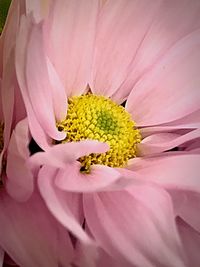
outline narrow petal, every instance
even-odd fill
[[[198,90],[199,84],[199,77],[198,73],[200,58],[199,47],[200,49],[200,30],[197,30],[178,42],[172,47],[158,65],[150,72],[138,82],[128,98],[126,108],[132,115],[138,126],[149,126],[173,121],[181,118],[199,109],[200,97],[200,90]]]
[[[32,193],[34,185],[33,184],[33,176],[29,169],[26,165],[26,160],[28,159],[29,155],[28,145],[30,141],[28,126],[27,120],[19,122],[12,135],[9,145],[7,159],[7,166],[6,170],[8,178],[6,185],[7,190],[11,196],[19,201],[24,201],[28,199]]]
[[[33,267],[37,266],[44,267],[48,266],[51,267],[56,267],[60,264],[64,266],[69,266],[67,265],[72,259],[73,255],[73,251],[68,234],[53,218],[46,208],[40,196],[35,193],[29,201],[20,204],[1,191],[0,198],[0,207],[1,211],[0,216],[0,238],[2,247],[12,258],[15,262],[21,266],[28,266]],[[64,253],[63,250],[65,251],[65,262],[60,260],[60,254]],[[64,247],[62,242],[66,245]],[[59,246],[61,242],[62,246]]]
[[[145,137],[145,136],[159,132],[164,132],[182,129],[195,129],[200,128],[200,119],[199,121],[200,115],[200,109],[197,110],[197,111],[190,114],[178,120],[158,126],[153,127],[149,127],[143,128],[140,130],[143,137]]]
[[[162,59],[168,52],[171,47],[179,40],[190,33],[199,28],[200,24],[199,16],[200,8],[200,3],[198,0],[194,0],[191,5],[191,0],[182,0],[180,5],[180,0],[175,0],[173,1],[161,1],[157,4],[158,8],[156,13],[153,18],[145,35],[141,42],[136,55],[131,63],[131,64],[128,76],[126,80],[119,89],[112,97],[115,101],[119,102],[123,102],[127,97],[130,92],[136,83],[139,79],[143,79],[144,75],[150,71],[158,65]],[[147,3],[143,12],[148,12],[149,7],[153,4],[148,2]],[[140,25],[144,22],[142,22],[147,15],[146,14],[140,16],[144,19],[140,21],[139,28],[140,31]],[[135,26],[133,29],[131,32],[135,30]],[[144,0],[139,2],[145,2]]]
[[[68,1],[62,0],[54,1],[48,20],[46,22],[47,33],[46,40],[46,47],[48,54],[50,60],[54,66],[66,90],[67,95],[79,95],[84,91],[88,83],[91,70],[92,59],[97,17],[99,5],[99,1],[87,0],[88,1],[80,0],[72,0]]]
[[[28,53],[27,54],[27,62],[26,69],[28,92],[29,98],[38,121],[50,137],[56,140],[62,140],[65,136],[65,132],[59,132],[56,126],[55,116],[54,111],[52,95],[52,90],[48,75],[47,62],[45,57],[43,44],[42,42],[43,38],[42,31],[42,25],[37,25],[39,26],[34,26],[32,32],[30,36],[30,40],[27,49]],[[62,101],[65,105],[67,99],[62,99]],[[54,101],[60,100],[59,98]],[[62,105],[62,103],[59,104]]]
[[[42,127],[37,120],[27,92],[27,85],[25,72],[26,58],[24,51],[26,51],[30,33],[32,28],[32,23],[30,17],[26,17],[22,16],[20,24],[20,27],[16,43],[16,62],[15,60],[16,68],[16,72],[18,81],[26,108],[29,125],[31,133],[34,139],[35,139],[39,146],[40,146],[44,149],[50,145],[51,141],[50,139],[44,131]]]
[[[154,16],[159,6],[159,1],[154,1],[149,5],[149,1],[109,0],[103,7],[100,14],[98,22],[97,33],[95,44],[95,51],[92,76],[90,84],[93,92],[100,95],[111,96],[120,86],[125,80],[127,75],[130,70],[130,66],[135,56],[140,45],[146,34]]]
[[[185,222],[192,227],[197,231],[200,233],[200,217],[197,211],[200,209],[200,193],[192,192],[193,191],[179,190],[169,190],[170,194],[172,197],[174,208],[176,215],[182,218]]]
[[[138,161],[134,161],[130,162],[129,168],[137,172],[144,180],[148,181],[152,181],[161,185],[167,188],[172,189],[192,190],[196,192],[200,192],[200,183],[199,174],[198,170],[199,170],[200,155],[196,154],[176,153],[171,152],[163,156],[152,157],[140,159]]]
[[[47,63],[49,77],[51,84],[53,100],[55,116],[57,121],[61,121],[65,119],[67,111],[67,97],[65,91],[65,89],[62,84],[56,72],[54,67],[51,63],[49,59],[48,58]]]
[[[82,226],[76,219],[69,206],[67,202],[63,203],[63,199],[61,194],[61,198],[59,194],[63,192],[55,187],[54,179],[56,175],[56,169],[51,167],[43,167],[39,173],[38,182],[39,189],[42,196],[48,208],[54,217],[67,229],[72,232],[73,236],[74,235],[86,244],[91,245],[92,243],[91,239],[90,238],[85,232],[82,228]]]
[[[179,135],[171,133],[172,134],[163,133],[151,135],[146,138],[138,145],[140,156],[143,155],[150,155],[163,152],[164,151],[171,149],[175,147],[183,144],[189,141],[194,140],[200,137],[200,128],[196,130],[192,131],[184,135]]]
[[[85,140],[87,141],[73,142],[62,144],[55,145],[49,148],[44,152],[39,152],[31,157],[30,162],[37,166],[44,165],[52,166],[65,169],[69,164],[75,163],[76,160],[81,157],[93,153],[102,153],[106,152],[109,148],[107,144],[92,140]]]
[[[90,194],[84,195],[84,207],[87,224],[93,236],[108,253],[117,259],[124,258],[134,265],[139,266],[163,266],[167,265],[174,266],[185,266],[180,255],[180,243],[176,229],[174,220],[174,216],[171,202],[169,196],[164,190],[155,187],[141,186],[143,187],[136,186],[131,192],[125,191],[108,193]]]
[[[199,251],[200,243],[200,234],[193,229],[182,220],[178,218],[177,223],[177,224],[184,248],[185,252],[185,254],[187,257],[188,265],[186,266],[191,267],[189,266],[195,267],[199,267],[200,261],[200,255]]]
[[[80,163],[79,165],[77,161],[77,164],[71,164],[66,167],[65,170],[60,170],[57,175],[56,178],[55,182],[56,184],[60,189],[75,192],[90,192],[101,191],[105,189],[115,182],[116,180],[120,178],[120,173],[114,169],[107,166],[99,165],[92,166],[91,171],[89,174],[82,174],[80,171]]]

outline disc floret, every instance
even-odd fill
[[[130,115],[123,107],[118,105],[110,99],[102,96],[98,96],[89,94],[76,97],[73,97],[68,100],[68,110],[66,119],[59,123],[58,124],[58,129],[65,131],[67,135],[66,139],[62,141],[63,143],[68,142],[85,140],[89,139],[92,140],[96,140],[107,143],[110,147],[108,152],[100,154],[92,154],[80,158],[79,160],[82,166],[81,170],[88,173],[92,164],[101,164],[113,167],[124,167],[127,163],[128,160],[136,156],[137,150],[137,145],[141,140],[141,136],[139,130],[135,128],[135,124]]]

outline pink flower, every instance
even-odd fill
[[[26,162],[30,154],[28,148],[30,141],[30,135],[27,122],[26,113],[19,88],[16,78],[15,63],[15,57],[16,35],[19,27],[18,23],[20,15],[18,1],[14,1],[11,7],[5,29],[0,38],[0,121],[0,176],[1,180],[0,189],[0,266],[8,266],[11,262],[4,256],[4,252],[8,253],[20,266],[27,266],[31,267],[39,266],[44,267],[48,266],[52,267],[60,265],[65,266],[69,266],[69,262],[73,260],[74,256],[73,247],[68,233],[52,216],[46,207],[39,193],[33,190],[34,183],[33,176],[26,164]]]
[[[98,244],[99,260],[95,263],[99,266],[189,266],[199,266],[200,260],[198,251],[200,227],[199,217],[197,213],[200,203],[198,170],[200,157],[197,151],[166,151],[199,138],[200,92],[199,88],[200,36],[199,2],[181,1],[124,1],[108,0],[104,5],[99,1],[51,1],[48,6],[42,7],[36,2],[32,4],[28,2],[27,7],[32,13],[21,18],[16,47],[16,68],[18,81],[25,104],[31,134],[36,142],[44,151],[37,153],[28,161],[37,180],[39,191],[52,215],[82,243],[77,242],[77,253],[82,252],[93,240]],[[127,160],[128,164],[121,168],[98,164],[91,165],[88,173],[80,172],[81,163],[79,159],[86,155],[106,153],[110,147],[100,139],[61,143],[70,131],[60,131],[58,125],[66,126],[62,123],[69,111],[67,98],[87,94],[88,85],[93,95],[107,97],[120,104],[126,100],[125,108],[131,115],[142,136],[142,142],[138,145],[139,151],[138,157]],[[80,256],[79,266],[84,266]],[[55,141],[61,144],[54,145]],[[25,194],[23,190],[18,193]]]

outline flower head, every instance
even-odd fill
[[[27,162],[36,178],[39,191],[49,210],[59,223],[72,233],[77,251],[81,240],[81,249],[98,243],[99,261],[116,266],[190,266],[193,251],[186,254],[187,247],[184,241],[190,231],[189,239],[195,248],[194,231],[199,231],[199,225],[196,221],[195,208],[191,207],[192,215],[188,217],[188,208],[193,197],[199,201],[199,181],[197,174],[199,156],[197,152],[171,151],[199,137],[199,114],[200,92],[199,87],[200,37],[199,2],[195,0],[193,6],[189,1],[179,2],[154,1],[149,5],[148,1],[132,1],[108,0],[102,5],[102,1],[52,1],[44,8],[39,4],[31,5],[28,1],[26,15],[21,18],[16,45],[16,68],[17,80],[24,100],[31,136],[44,151],[34,154]],[[189,200],[186,206],[181,205],[185,193]],[[195,258],[195,264],[200,260]]]

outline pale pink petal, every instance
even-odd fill
[[[151,135],[143,139],[141,143],[138,146],[140,156],[143,155],[150,155],[163,152],[164,151],[168,150],[192,140],[197,139],[200,135],[200,129],[197,129],[183,135],[179,135],[171,133],[163,133]]]
[[[200,30],[197,30],[175,44],[157,65],[145,76],[138,82],[128,98],[126,108],[131,113],[134,120],[138,126],[149,126],[168,122],[179,119],[199,109],[200,98],[199,81],[199,75],[198,71],[200,62],[200,55],[199,51],[200,47]]]
[[[67,95],[79,95],[84,91],[88,83],[91,69],[92,59],[97,17],[99,5],[99,1],[87,0],[88,1],[80,0],[71,0],[67,1],[63,0],[56,0],[58,1],[53,1],[53,3],[49,17],[46,23],[46,47],[49,58],[56,70],[66,90]]]
[[[49,77],[51,85],[52,90],[52,94],[54,107],[55,116],[57,121],[61,121],[65,119],[67,111],[67,106],[68,102],[67,101],[67,97],[65,91],[65,89],[62,84],[56,72],[54,67],[51,63],[49,59],[47,59],[47,64]]]
[[[47,60],[44,53],[42,29],[42,25],[38,25],[33,27],[32,32],[30,36],[30,40],[27,47],[27,63],[26,67],[27,83],[28,96],[29,96],[33,109],[38,121],[48,135],[52,138],[56,140],[62,140],[65,136],[65,132],[59,132],[56,126],[56,123],[54,111],[52,95],[52,88],[48,77]],[[65,107],[67,99],[62,99],[60,106],[63,102]],[[59,98],[54,101],[60,100]]]
[[[71,142],[63,144],[58,144],[53,146],[49,148],[44,152],[39,152],[33,155],[30,159],[30,163],[40,166],[41,165],[47,165],[65,169],[69,164],[75,163],[76,160],[81,157],[93,153],[102,153],[106,152],[109,148],[109,147],[106,143],[102,143],[94,140],[88,140],[84,141],[76,142]]]
[[[176,215],[180,217],[192,227],[197,231],[200,233],[200,217],[198,212],[197,212],[200,208],[200,194],[195,192],[190,191],[176,190],[169,190],[170,194],[172,197],[174,208]]]
[[[75,266],[84,267],[97,267],[97,259],[98,259],[100,255],[99,254],[99,250],[96,245],[93,245],[89,246],[84,244],[84,243],[77,241],[76,246],[75,254],[76,252],[75,261]],[[105,267],[104,265],[101,266]]]
[[[200,137],[194,141],[189,143],[186,148],[185,150],[188,151],[194,152],[194,151],[198,153],[199,150],[200,152]]]
[[[180,5],[180,0],[175,0],[171,1],[160,1],[157,12],[154,16],[152,21],[149,27],[147,32],[142,41],[135,57],[131,64],[129,74],[126,80],[119,89],[112,97],[115,101],[120,102],[126,99],[129,93],[140,78],[142,79],[145,74],[157,65],[165,54],[167,54],[169,49],[179,40],[190,33],[199,28],[200,24],[199,16],[200,10],[200,2],[197,0],[189,1],[191,0],[182,0]],[[144,10],[148,12],[149,8],[153,3],[148,1]],[[142,24],[145,16],[141,16],[143,19],[139,21],[141,25]],[[136,31],[134,26],[131,32]]]
[[[142,128],[140,130],[143,137],[159,132],[164,132],[176,130],[181,129],[193,129],[200,128],[200,119],[199,121],[200,115],[200,109],[178,120],[173,121],[169,123],[163,124],[159,126]]]
[[[30,130],[33,137],[37,142],[39,146],[40,146],[44,149],[50,145],[51,141],[50,139],[44,131],[38,121],[35,115],[27,93],[27,84],[25,74],[25,72],[26,56],[24,52],[27,48],[27,43],[29,39],[29,34],[31,31],[32,27],[32,23],[30,17],[24,18],[26,17],[22,16],[20,26],[19,33],[17,38],[16,47],[16,72],[18,81],[21,91],[26,108],[28,119]]]
[[[132,160],[129,165],[129,169],[134,171],[141,175],[142,179],[147,181],[156,183],[161,185],[169,189],[173,189],[192,190],[200,193],[199,165],[200,159],[200,155],[196,154],[180,153],[182,152],[176,153],[170,152],[172,153],[165,153],[165,155],[161,156],[142,158],[136,161]]]
[[[66,201],[64,205],[63,204],[63,198],[59,198],[59,191],[62,191],[60,190],[56,190],[54,180],[56,173],[57,172],[55,168],[45,166],[40,170],[38,180],[39,189],[42,196],[48,208],[54,217],[67,229],[72,232],[73,236],[74,235],[86,244],[91,245],[92,241],[82,228],[82,226],[76,219],[70,208],[68,203]]]
[[[95,51],[92,75],[90,85],[93,92],[99,95],[111,96],[120,86],[124,81],[130,71],[130,66],[136,54],[138,49],[148,30],[155,14],[159,6],[159,1],[153,1],[150,5],[148,1],[109,0],[103,7],[99,17],[97,29],[97,34],[95,42]]]
[[[12,197],[18,200],[23,201],[27,200],[30,196],[32,194],[34,185],[33,184],[33,176],[29,169],[26,165],[26,161],[29,156],[28,144],[29,146],[30,139],[28,127],[27,120],[25,120],[18,123],[18,124],[13,132],[9,145],[8,149],[7,162],[7,166],[6,170],[8,178],[6,182],[6,186],[7,190]]]
[[[8,144],[10,136],[13,115],[14,105],[14,85],[15,77],[14,62],[13,58],[14,54],[12,54],[6,63],[3,74],[2,83],[2,96],[1,94],[2,100],[2,107],[4,119],[4,147],[6,148]]]
[[[178,218],[177,223],[177,224],[184,248],[185,252],[185,254],[187,257],[188,265],[186,266],[191,267],[199,267],[200,263],[200,255],[199,251],[200,245],[200,234],[193,229],[182,220]]]
[[[2,54],[3,52],[2,59],[2,68],[7,65],[10,55],[12,54],[15,46],[17,33],[18,32],[20,16],[20,6],[19,1],[14,0],[11,5],[9,9],[8,16],[2,33],[0,37],[0,38],[2,42]]]
[[[121,177],[120,173],[116,170],[107,166],[101,165],[95,165],[91,167],[91,172],[88,174],[84,174],[80,172],[80,167],[81,167],[79,162],[77,162],[73,164],[72,163],[67,165],[65,169],[66,170],[59,170],[55,180],[56,185],[62,190],[65,190],[75,192],[86,192],[103,191],[111,185],[118,179]]]
[[[33,267],[37,266],[44,267],[57,267],[59,264],[65,266],[72,260],[73,254],[73,250],[67,231],[58,224],[48,211],[39,195],[35,194],[26,202],[22,203],[18,203],[1,191],[0,198],[0,227],[1,229],[0,234],[1,246],[12,258],[15,262],[21,266],[26,266]],[[65,252],[65,259],[62,257]]]
[[[48,15],[49,7],[51,3],[51,0],[41,0],[43,1],[37,0],[33,0],[35,1],[29,0],[25,0],[26,6],[26,13],[29,14],[31,13],[33,16],[36,22],[38,23]]]
[[[84,196],[84,207],[87,224],[94,237],[99,243],[109,254],[118,259],[126,259],[135,266],[145,266],[149,267],[158,266],[185,266],[180,251],[180,243],[175,225],[172,204],[169,196],[166,191],[155,187],[142,186],[142,187],[137,186],[130,191],[124,191],[108,193],[88,194]]]

